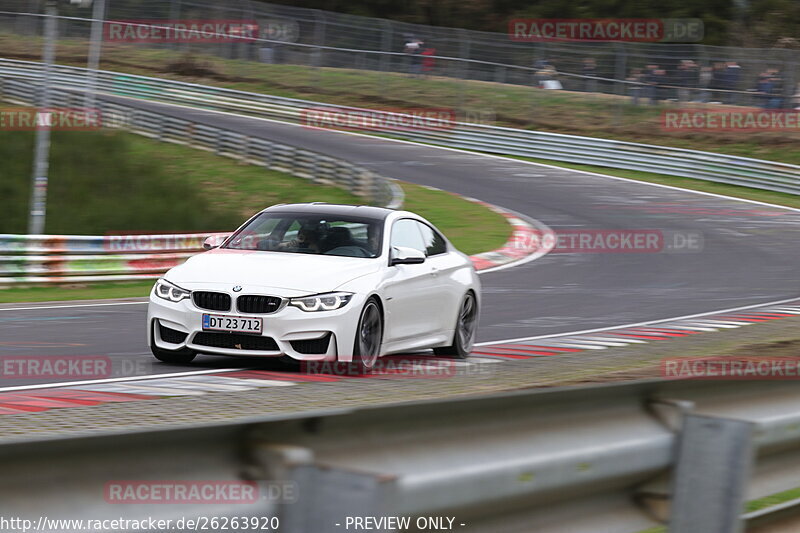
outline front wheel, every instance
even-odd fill
[[[150,347],[152,353],[156,359],[163,362],[173,364],[188,364],[195,358],[197,354],[191,350],[184,348],[176,350],[167,350],[159,348],[155,345],[156,321],[153,321],[152,328],[152,337]]]
[[[476,334],[478,314],[478,304],[475,295],[470,291],[465,295],[460,308],[453,339],[453,344],[446,347],[434,348],[434,354],[439,355],[454,356],[461,359],[466,358],[472,350]]]
[[[375,298],[370,298],[366,303],[362,310],[358,324],[354,345],[354,351],[352,364],[357,372],[367,372],[373,368],[379,355],[382,343],[383,329],[383,320],[379,306]]]

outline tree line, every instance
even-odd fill
[[[669,0],[575,0],[568,2],[561,0],[279,0],[272,0],[276,3],[370,17],[384,18],[404,22],[436,26],[453,27],[492,32],[507,32],[509,18],[700,18],[706,28],[702,44],[759,48],[800,48],[800,0]]]

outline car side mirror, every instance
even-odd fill
[[[426,258],[425,253],[416,249],[407,247],[392,247],[390,257],[390,266],[401,264],[420,264],[425,262]]]
[[[213,236],[209,236],[204,240],[203,244],[203,248],[206,250],[210,250],[219,246],[217,237],[212,235]]]

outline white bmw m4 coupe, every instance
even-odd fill
[[[257,214],[215,248],[209,240],[204,246],[209,249],[167,272],[152,288],[148,311],[148,341],[156,358],[168,363],[188,363],[198,354],[269,357],[301,361],[341,361],[369,371],[381,355],[431,348],[438,354],[465,358],[473,346],[481,302],[480,281],[469,258],[457,250],[431,223],[414,213],[373,207],[314,203],[272,206]]]

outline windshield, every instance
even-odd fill
[[[262,213],[253,219],[236,233],[232,237],[222,248],[248,250],[371,258],[377,257],[381,254],[382,231],[382,221],[352,217],[317,215],[305,213],[291,214],[284,213],[276,214]]]

